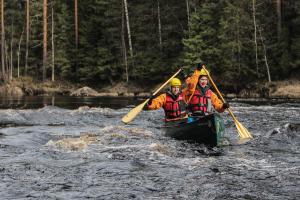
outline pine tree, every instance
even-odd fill
[[[74,49],[72,45],[71,46],[72,41],[73,41],[71,37],[69,37],[72,28],[69,24],[71,23],[72,19],[72,17],[69,12],[65,1],[61,0],[56,3],[54,9],[56,13],[54,21],[55,21],[56,32],[54,40],[55,40],[55,48],[56,52],[55,61],[58,75],[61,75],[61,78],[66,79],[72,80],[74,78],[74,74],[72,73],[71,64],[71,56],[70,49]]]
[[[122,60],[121,55],[121,46],[120,27],[121,18],[120,13],[115,18],[114,11],[120,11],[120,3],[116,1],[103,0],[92,3],[89,1],[82,2],[79,6],[79,11],[84,8],[84,9],[89,11],[89,16],[79,16],[85,23],[81,25],[79,32],[81,36],[81,40],[79,41],[78,58],[78,69],[79,67],[78,75],[81,81],[94,82],[101,80],[113,82],[116,77],[120,78],[122,74],[117,72],[121,70],[121,64]]]
[[[222,56],[220,57],[221,61],[219,64],[222,66],[222,76],[225,80],[238,82],[243,81],[246,83],[252,80],[256,75],[256,67],[254,42],[253,29],[252,14],[250,9],[248,9],[251,5],[249,1],[242,0],[240,1],[226,1],[224,5],[222,16],[220,23],[220,35],[219,35],[221,47]]]
[[[294,5],[292,12],[291,26],[293,38],[292,36],[291,41],[291,62],[290,60],[291,72],[292,72],[295,70],[299,70],[300,66],[300,24],[300,3],[299,1],[295,1],[293,5]],[[298,72],[299,74],[299,71]]]
[[[218,26],[219,19],[218,14],[220,11],[218,1],[206,1],[202,3],[195,13],[194,12],[191,16],[189,27],[190,26],[189,38],[183,40],[185,47],[184,61],[185,65],[190,67],[194,66],[198,63],[206,63],[208,67],[213,70],[218,68],[218,61],[220,58],[220,53],[218,46]]]

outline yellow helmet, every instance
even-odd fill
[[[207,76],[208,75],[204,69],[201,69],[199,77],[200,76]]]
[[[170,85],[171,87],[176,86],[181,86],[181,81],[177,78],[173,78],[172,80],[171,78]]]

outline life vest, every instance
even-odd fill
[[[163,108],[165,112],[165,118],[166,120],[171,119],[180,118],[185,117],[187,112],[186,109],[186,104],[182,95],[174,96],[172,93],[168,92],[166,94],[166,102]]]
[[[201,89],[197,87],[189,103],[188,108],[192,113],[199,111],[201,111],[204,113],[208,113],[212,112],[212,106],[211,97],[212,91],[207,87],[204,88],[204,95],[201,90]]]

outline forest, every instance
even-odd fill
[[[300,1],[287,0],[159,0],[56,0],[1,0],[1,82],[6,83],[21,77],[30,77],[38,82],[59,80],[96,86],[121,82],[135,84],[158,83],[162,82],[180,67],[184,68],[187,74],[193,71],[198,63],[204,63],[219,83],[235,86],[242,86],[251,83],[262,83],[289,79],[299,73],[300,59]]]

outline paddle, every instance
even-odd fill
[[[253,138],[249,131],[239,122],[233,113],[230,108],[227,108],[227,109],[229,113],[233,119],[237,129],[239,135],[242,139],[246,139]],[[202,67],[205,71],[208,76],[209,79],[214,88],[217,92],[223,103],[225,103],[225,101],[223,97],[215,84],[212,79],[205,67],[204,64]]]
[[[137,106],[131,110],[122,118],[122,122],[127,123],[131,122],[142,110],[146,104],[147,104],[150,99],[149,97],[148,99],[147,99],[142,103]],[[182,69],[181,68],[170,78],[161,86],[153,93],[153,96],[157,94],[161,89],[165,87],[165,85],[167,85],[171,79],[175,77],[179,74]]]

